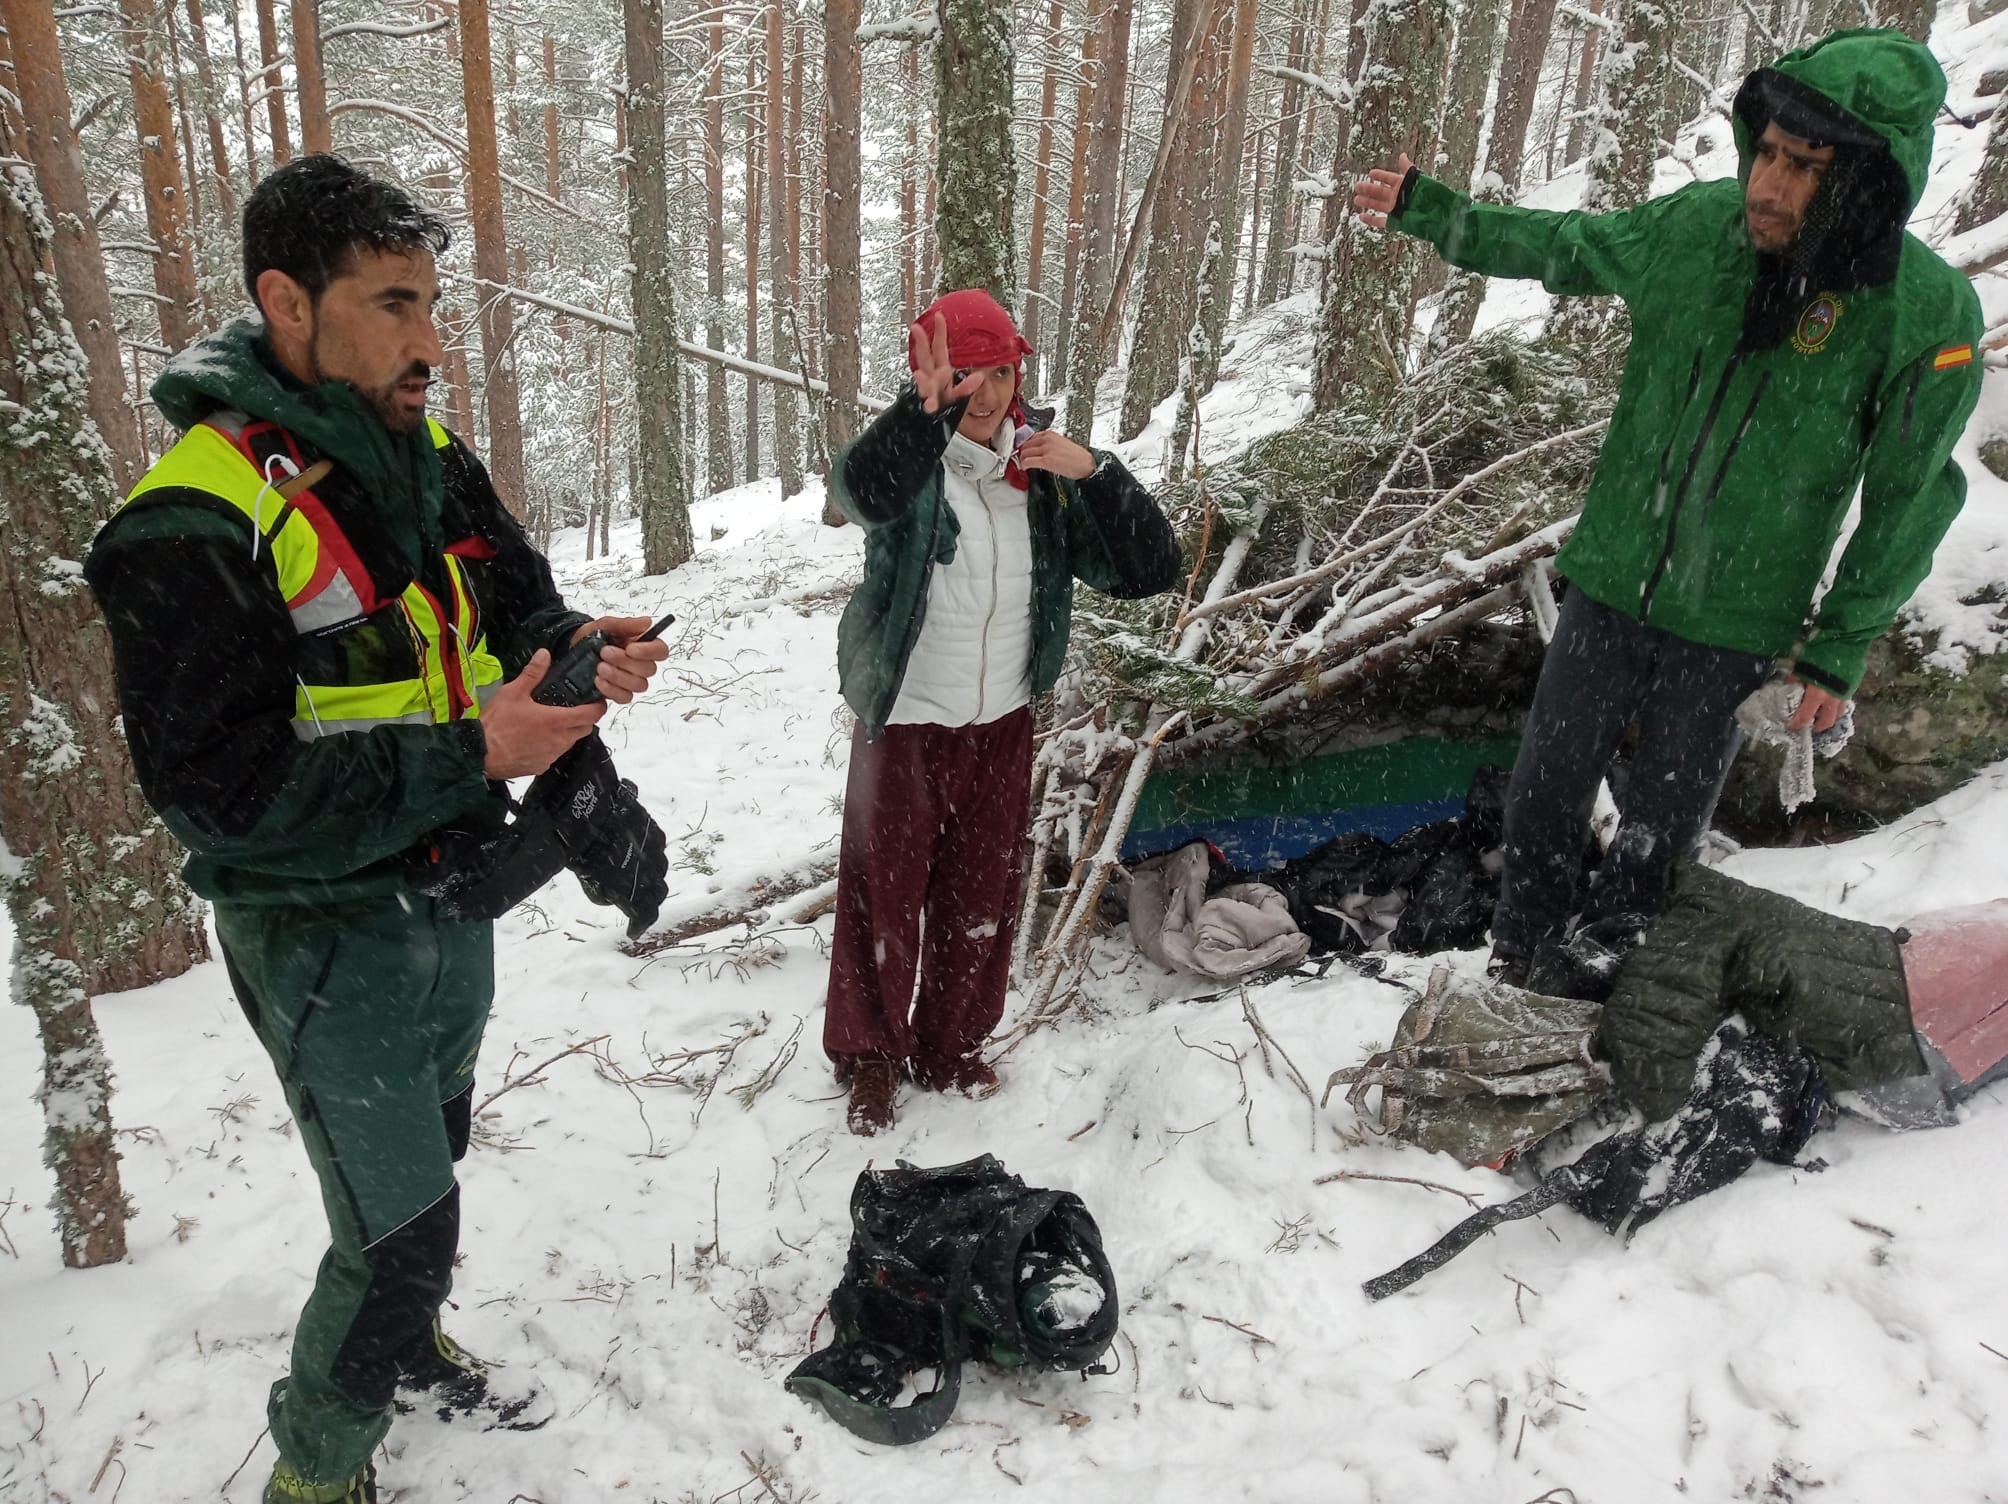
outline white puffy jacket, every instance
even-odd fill
[[[989,447],[954,434],[943,457],[944,497],[960,524],[954,560],[933,566],[919,635],[909,659],[888,724],[978,725],[994,721],[1030,702],[1031,602],[1032,555],[1027,493],[1011,485],[1004,473],[1015,429],[1007,420]]]

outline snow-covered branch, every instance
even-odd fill
[[[371,35],[397,39],[413,38],[438,32],[454,24],[454,18],[448,14],[431,21],[402,26],[381,22],[365,21],[347,23],[322,31],[319,36],[320,43],[350,35]]]
[[[876,41],[897,41],[916,44],[934,41],[939,35],[939,20],[933,13],[926,13],[891,22],[860,25],[855,32],[860,47]]]
[[[1296,82],[1323,95],[1334,104],[1343,107],[1350,107],[1354,101],[1354,91],[1350,83],[1331,80],[1325,76],[1283,66],[1265,65],[1264,70],[1275,77]]]
[[[1570,0],[1563,0],[1556,8],[1555,14],[1556,20],[1570,20],[1587,27],[1595,28],[1607,34],[1614,34],[1618,29],[1610,17],[1591,12]]]

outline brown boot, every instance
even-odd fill
[[[1001,1085],[997,1072],[977,1054],[945,1061],[915,1061],[913,1074],[916,1083],[925,1089],[940,1092],[955,1091],[975,1098],[984,1098],[994,1094]]]
[[[856,1062],[850,1074],[847,1122],[852,1133],[859,1136],[872,1136],[893,1126],[895,1097],[900,1072],[893,1061],[881,1059],[864,1059]]]

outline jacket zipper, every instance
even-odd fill
[[[1676,546],[1680,512],[1731,381],[1743,358],[1743,352],[1739,350],[1730,356],[1719,378],[1703,422],[1688,456],[1668,521],[1665,541],[1659,558],[1641,593],[1639,616],[1641,622],[1648,622],[1651,602],[1667,569]]]
[[[974,724],[982,724],[987,688],[989,635],[996,617],[999,593],[999,541],[996,515],[987,496],[982,492],[982,483],[977,481],[975,488],[991,532],[990,544],[991,560],[990,579],[992,593],[979,641],[979,664],[978,697]]]
[[[918,640],[926,611],[941,527],[941,510],[946,505],[944,468],[938,463],[935,472],[936,493],[935,506],[925,563],[914,615],[899,656],[899,666],[878,708],[876,733],[868,730],[868,739],[881,733],[897,702],[911,654]]]
[[[1750,426],[1773,373],[1766,371],[1762,375],[1719,465],[1703,503],[1703,516],[1709,515],[1736,454]]]

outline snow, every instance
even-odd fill
[[[1207,999],[1128,952],[1120,931],[1098,945],[1086,1008],[1011,1044],[990,1100],[905,1093],[890,1137],[853,1139],[818,1046],[829,919],[721,933],[639,960],[618,951],[619,921],[562,878],[498,926],[497,997],[477,1085],[482,1097],[579,1044],[485,1108],[463,1173],[463,1254],[448,1328],[473,1351],[534,1370],[557,1400],[557,1419],[537,1434],[465,1435],[418,1417],[399,1420],[378,1462],[387,1501],[862,1499],[883,1496],[1181,1501],[1920,1499],[1956,1504],[2008,1499],[2008,1259],[2008,1101],[1989,1088],[1945,1131],[1898,1135],[1850,1122],[1814,1141],[1822,1174],[1768,1167],[1650,1224],[1626,1248],[1565,1210],[1504,1228],[1407,1294],[1370,1306],[1358,1285],[1421,1250],[1479,1201],[1513,1193],[1505,1178],[1375,1141],[1341,1101],[1320,1109],[1298,1088],[1385,1045],[1408,994],[1345,971],[1249,993],[1286,1060],[1264,1061],[1239,994]],[[99,1001],[134,1220],[129,1261],[89,1273],[61,1269],[33,1093],[40,1055],[26,1008],[0,1010],[0,1499],[255,1500],[272,1458],[262,1410],[324,1241],[320,1201],[273,1076],[214,962],[169,983]],[[697,504],[698,557],[670,577],[643,576],[633,523],[589,561],[582,531],[559,536],[553,562],[570,598],[593,611],[679,616],[661,687],[607,721],[609,744],[670,838],[673,913],[697,913],[776,875],[812,873],[834,853],[850,734],[833,673],[842,586],[859,572],[858,533],[819,526],[819,490],[784,503],[766,481]],[[971,1369],[952,1425],[897,1457],[855,1440],[782,1390],[781,1378],[812,1346],[848,1243],[847,1196],[867,1164],[946,1164],[988,1151],[1033,1183],[1076,1190],[1102,1225],[1123,1310],[1118,1372],[1093,1378]],[[2008,894],[2008,763],[1881,832],[1836,847],[1741,852],[1728,870],[1835,913],[1879,923]],[[1298,297],[1235,327],[1199,426],[1206,455],[1221,457],[1307,411],[1312,300]],[[2008,511],[1972,450],[2008,399],[1995,372],[1963,448],[1973,499],[1920,597],[1919,616],[1985,649],[1994,613],[1956,604],[2008,576]],[[1954,34],[1954,99],[2008,49],[2004,17]],[[1540,290],[1495,282],[1483,323],[1540,316]],[[1147,480],[1159,473],[1171,403],[1123,453]],[[1941,147],[1954,170],[1977,160],[1979,138],[1944,126]],[[1389,980],[1420,988],[1435,959],[1392,958]],[[1581,184],[1564,180],[1534,198],[1571,207]]]

